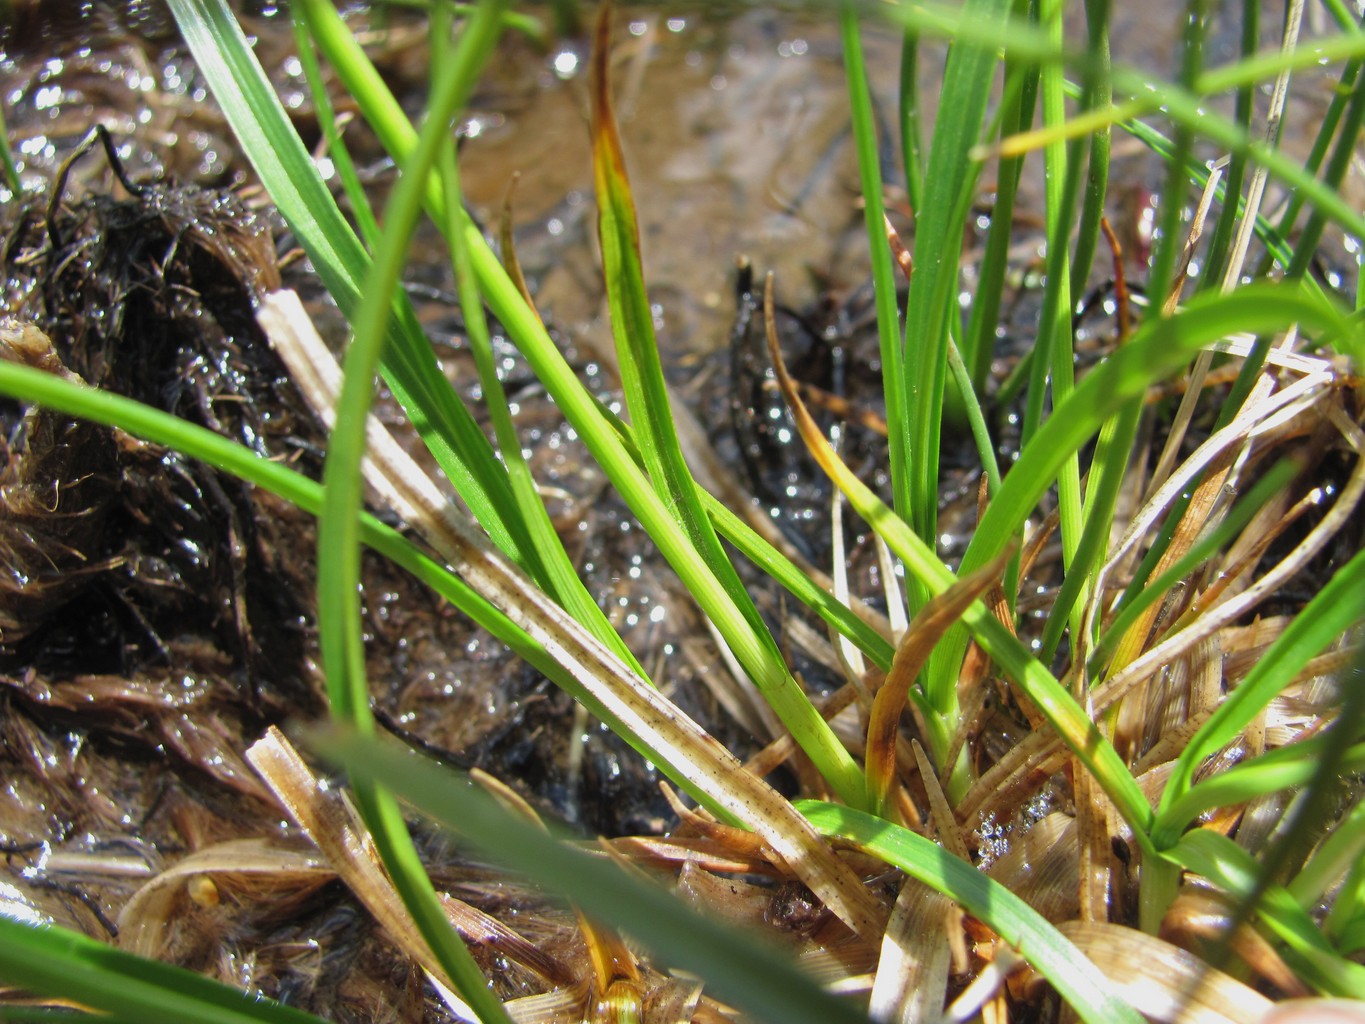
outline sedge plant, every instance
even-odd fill
[[[1104,945],[1139,926],[1144,943],[1177,917],[1186,876],[1222,892],[1230,920],[1251,924],[1311,992],[1365,999],[1365,885],[1358,794],[1305,846],[1240,844],[1239,808],[1296,789],[1301,802],[1365,765],[1365,724],[1354,701],[1270,750],[1253,738],[1269,707],[1319,677],[1349,673],[1365,608],[1365,554],[1333,561],[1307,604],[1253,648],[1254,666],[1225,674],[1219,644],[1345,529],[1365,488],[1365,441],[1354,410],[1364,340],[1359,291],[1333,289],[1308,273],[1325,230],[1365,238],[1365,218],[1342,197],[1365,108],[1365,35],[1343,4],[1325,4],[1336,34],[1257,51],[1252,28],[1233,63],[1206,68],[1206,6],[1192,1],[1175,83],[1110,62],[1110,6],[1088,1],[1084,39],[1069,39],[1060,3],[971,0],[961,6],[840,4],[838,15],[875,292],[890,464],[890,492],[878,495],[838,459],[785,368],[767,287],[768,344],[776,378],[815,460],[904,571],[906,630],[899,636],[782,552],[697,482],[680,445],[653,325],[624,132],[613,111],[610,7],[597,14],[590,88],[598,237],[628,423],[604,410],[562,356],[515,274],[464,207],[451,124],[512,15],[500,2],[431,9],[432,86],[423,119],[411,123],[344,20],[326,0],[291,5],[302,59],[317,88],[326,62],[399,171],[382,217],[371,211],[340,137],[324,122],[357,224],[343,216],[222,0],[171,0],[171,10],[248,159],[351,326],[340,386],[312,397],[333,426],[321,483],[163,413],[21,366],[0,363],[0,391],[171,445],[319,515],[319,628],[333,724],[310,738],[317,753],[346,769],[357,807],[433,974],[461,1013],[486,1021],[509,1019],[444,912],[402,814],[409,807],[635,939],[659,966],[687,969],[730,1008],[771,1020],[853,1020],[945,1005],[947,974],[913,992],[907,962],[958,924],[916,932],[908,897],[924,887],[969,913],[1009,956],[1021,956],[1086,1021],[1138,1020],[1136,988]],[[763,939],[716,925],[631,874],[524,823],[459,776],[375,736],[359,619],[359,551],[363,544],[396,561],[514,649],[651,762],[699,808],[689,819],[808,888],[856,940],[882,949],[869,1004],[824,990]],[[660,693],[579,578],[536,489],[493,358],[485,316],[491,312],[821,783],[788,801]],[[0,920],[0,978],[123,1019],[303,1021],[307,1016],[61,932]],[[1109,150],[1118,132],[1147,145],[1165,167],[1156,244],[1137,304],[1115,259],[1119,336],[1100,364],[1077,376],[1073,316],[1104,259]],[[1025,369],[1020,448],[1006,470],[996,463],[990,377],[1021,170],[1032,159],[1043,166],[1046,281]],[[1051,915],[1012,890],[1020,879],[988,873],[969,839],[1051,777],[1070,779],[1078,920]],[[443,377],[399,284],[422,215],[444,235],[492,426],[491,441]],[[733,559],[745,558],[854,649],[866,668],[846,681],[864,733],[851,743],[800,684]],[[912,245],[887,230],[879,135],[861,36],[875,15],[904,36],[897,148],[914,213]],[[1143,441],[1156,390],[1216,357],[1237,368],[1230,391],[1195,451],[1164,460]],[[1246,95],[1327,61],[1339,72],[1339,91],[1305,162],[1279,151]],[[978,527],[955,571],[935,549],[942,438],[953,420],[969,424],[987,480]],[[381,373],[468,513],[389,449],[367,415]],[[1055,509],[1061,578],[1040,636],[1029,636],[1019,600],[1045,538],[1036,520]],[[991,171],[997,209],[968,312],[961,301],[964,226]],[[989,765],[972,744],[990,681],[1027,735]],[[630,1018],[644,1003],[642,972],[595,976],[577,1011]],[[1201,244],[1185,217],[1216,208],[1205,261],[1222,273],[1218,287],[1189,284],[1185,248]],[[914,82],[920,52],[933,41],[949,45],[936,119]],[[367,484],[424,536],[423,549],[361,510]],[[1138,914],[1112,904],[1116,844],[1131,852]],[[1352,466],[1328,494],[1309,477],[1330,446]],[[853,863],[896,871],[901,901],[866,883]],[[1261,206],[1268,181],[1295,198],[1274,223]],[[266,316],[282,333],[309,331],[273,297]],[[1195,161],[1199,145],[1229,153],[1225,175]],[[1260,997],[1230,971],[1217,982],[1253,1005]],[[1245,754],[1236,766],[1204,774],[1229,746]],[[1261,272],[1246,269],[1253,239],[1266,255]],[[1229,117],[1208,100],[1227,92],[1237,100]],[[1175,991],[1194,978],[1140,979]],[[72,1013],[4,1010],[7,1020]]]

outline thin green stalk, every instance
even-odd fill
[[[329,154],[353,213],[360,236],[368,249],[373,249],[379,239],[379,227],[369,201],[341,133],[338,129],[332,104],[323,80],[313,43],[300,12],[296,9],[291,11],[291,24],[298,54],[314,107],[316,119],[327,142]]]
[[[915,272],[911,280],[905,329],[903,381],[888,383],[888,390],[900,386],[906,397],[910,428],[906,457],[908,464],[908,501],[897,500],[897,507],[921,537],[932,540],[936,535],[941,426],[945,397],[950,318],[957,313],[956,295],[965,197],[974,189],[980,168],[970,155],[980,138],[999,53],[959,38],[950,48],[939,106],[953,111],[953,116],[936,119],[925,178],[925,193],[916,214],[914,258]],[[973,21],[996,24],[1007,18],[1009,0],[966,0],[962,15]],[[932,705],[949,715],[956,702],[955,681],[949,687],[931,667],[926,695]],[[912,591],[912,604],[922,603],[923,595]]]
[[[1173,155],[1158,206],[1158,226],[1146,289],[1156,315],[1163,315],[1162,307],[1174,276],[1177,257],[1186,243],[1182,225],[1188,182],[1183,169],[1191,154],[1195,135],[1194,126],[1187,122],[1177,120],[1173,126]],[[1208,0],[1188,0],[1184,16],[1185,26],[1182,35],[1180,85],[1190,91],[1202,67]]]
[[[642,678],[648,681],[648,675],[597,604],[564,547],[545,506],[526,460],[498,373],[482,300],[471,264],[467,241],[456,220],[448,220],[445,231],[451,242],[451,252],[460,304],[484,399],[520,511],[546,574],[544,582],[546,592]],[[462,208],[457,152],[453,138],[443,146],[440,161],[448,214]]]
[[[1106,124],[1091,135],[1085,190],[1070,273],[1073,291],[1071,307],[1074,311],[1089,279],[1101,232],[1100,224],[1107,200],[1112,128]],[[1095,57],[1096,65],[1086,70],[1081,110],[1104,109],[1112,103],[1111,58],[1109,31],[1111,20],[1111,0],[1085,0],[1089,52]]]
[[[899,77],[898,108],[902,155],[908,201],[912,211],[918,210],[923,192],[924,166],[920,98],[918,79],[920,41],[918,32],[911,27],[903,31]]]
[[[22,186],[17,167],[14,160],[10,144],[6,118],[4,114],[3,103],[0,103],[0,164],[3,168],[5,185],[16,196],[21,192]]]
[[[1009,250],[1012,239],[1015,202],[1024,164],[1024,156],[1000,157],[998,162],[995,201],[967,326],[962,346],[962,356],[969,369],[976,394],[984,394],[990,371],[1009,263]],[[1014,60],[1007,52],[1005,64],[1005,82],[1001,113],[1001,135],[1007,138],[1030,129],[1037,98],[1039,75],[1038,65]],[[1022,18],[1033,5],[1027,0],[1017,0],[1015,18]]]
[[[1316,133],[1313,145],[1303,164],[1305,171],[1313,175],[1317,174],[1335,135],[1348,103],[1356,93],[1362,67],[1365,63],[1359,59],[1347,62],[1343,67],[1331,99]],[[1282,237],[1288,238],[1307,200],[1303,194],[1296,190],[1291,194],[1275,230]],[[1258,272],[1258,276],[1265,276],[1269,271],[1270,261],[1275,254],[1268,252]],[[1282,265],[1287,266],[1289,258],[1279,258]]]
[[[410,240],[422,210],[423,193],[456,111],[462,106],[502,29],[499,4],[483,3],[462,31],[457,49],[437,72],[427,118],[412,157],[405,165],[386,209],[385,225],[353,324],[353,336],[344,361],[344,376],[324,470],[325,499],[318,531],[318,625],[322,660],[333,717],[369,734],[376,728],[369,705],[360,599],[360,511],[364,495],[361,471],[367,419],[388,325],[390,308],[406,262]],[[455,989],[485,1024],[511,1021],[499,998],[488,988],[484,974],[451,925],[425,871],[394,797],[379,787],[360,779],[354,785],[357,804],[392,880],[422,936]]]
[[[845,0],[840,6],[840,26],[854,137],[863,196],[866,230],[871,257],[879,343],[886,406],[893,505],[903,513],[912,506],[907,468],[908,448],[907,428],[908,422],[899,310],[897,302],[896,279],[887,235],[876,130],[856,11],[850,0]],[[923,179],[918,167],[917,125],[902,123],[907,135],[907,172]],[[916,108],[912,98],[907,101],[913,114]],[[911,41],[903,43],[913,53]]]
[[[1237,224],[1239,202],[1224,202],[1207,249],[1207,264],[1202,273],[1198,287],[1202,289],[1221,287],[1232,247],[1233,234]],[[1261,0],[1243,0],[1241,14],[1242,29],[1241,52],[1244,59],[1253,54],[1259,44]],[[1223,180],[1224,194],[1240,198],[1246,176],[1248,161],[1244,153],[1231,156]],[[1244,131],[1249,132],[1254,111],[1253,102],[1255,91],[1251,83],[1238,87],[1235,96],[1234,120]]]
[[[1040,424],[1050,376],[1053,404],[1062,404],[1074,389],[1074,365],[1072,319],[1074,307],[1070,274],[1069,244],[1080,180],[1078,164],[1079,148],[1073,154],[1059,137],[1044,148],[1045,170],[1047,253],[1047,275],[1034,350],[1033,370],[1022,429],[1022,447],[1026,447]],[[1079,458],[1073,455],[1061,465],[1057,479],[1063,564],[1069,572],[1082,532]],[[1042,122],[1045,128],[1062,124],[1066,116],[1061,67],[1054,64],[1041,69]],[[1056,45],[1060,46],[1064,36],[1061,0],[1042,0],[1040,19]]]

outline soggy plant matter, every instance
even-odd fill
[[[1271,43],[1246,4],[1240,56],[1214,66],[1208,12],[1190,10],[1172,83],[1109,59],[1115,11],[1088,3],[1083,38],[1069,39],[1060,4],[877,8],[903,44],[897,116],[875,105],[858,6],[836,12],[859,197],[845,196],[873,281],[805,311],[777,297],[802,282],[742,271],[729,348],[675,368],[665,311],[650,289],[650,231],[619,96],[648,72],[650,21],[603,8],[582,48],[566,40],[547,66],[571,79],[583,63],[603,302],[614,355],[551,332],[509,201],[497,252],[461,185],[478,182],[482,119],[468,112],[493,55],[542,44],[548,33],[492,3],[393,20],[371,37],[320,0],[295,0],[295,77],[306,82],[327,156],[315,156],[221,0],[171,0],[177,26],[280,221],[289,259],[277,260],[263,201],[129,176],[113,143],[64,163],[46,194],[10,203],[6,268],[12,305],[0,389],[16,399],[1,494],[10,583],[3,596],[8,850],[15,870],[0,926],[6,1016],[133,1015],[209,1021],[335,1019],[906,1019],[1260,1020],[1276,1000],[1305,995],[1365,999],[1361,894],[1359,629],[1365,613],[1359,289],[1322,257],[1365,236],[1353,159],[1365,106],[1365,34],[1343,5],[1324,5],[1331,29],[1311,39],[1294,5]],[[1125,255],[1109,164],[1130,141],[1159,157],[1151,232]],[[1317,99],[1290,84],[1308,73],[1331,79],[1317,134],[1293,152],[1276,148],[1279,124]],[[426,55],[424,114],[413,121],[369,54],[400,75]],[[123,194],[81,198],[67,172],[103,158]],[[415,253],[431,248],[449,267],[406,289]],[[942,60],[937,106],[921,92],[922,62]],[[331,724],[282,733],[326,703]],[[545,222],[583,224],[581,197]],[[366,180],[378,165],[386,180],[382,209]],[[176,768],[132,778],[120,763]],[[554,819],[607,834],[594,845]]]

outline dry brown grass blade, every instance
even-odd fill
[[[279,847],[264,838],[225,841],[192,853],[160,873],[139,888],[123,907],[118,916],[118,944],[121,949],[149,958],[158,958],[163,954],[169,935],[168,923],[185,897],[195,899],[195,881],[221,874],[264,876],[288,887],[315,886],[332,878],[336,872],[315,853]],[[205,890],[199,885],[200,900]]]
[[[515,190],[520,178],[520,171],[513,171],[506,192],[499,219],[499,231],[500,253],[504,268],[528,307],[538,320],[543,322],[526,281],[516,253],[513,225],[512,204]]]
[[[1267,597],[1275,593],[1325,547],[1328,542],[1353,515],[1365,490],[1365,457],[1360,457],[1334,503],[1304,539],[1281,561],[1242,593],[1207,611],[1197,624],[1163,640],[1095,690],[1093,697],[1096,713],[1100,714],[1137,684],[1149,678],[1163,666],[1182,656],[1205,637],[1239,619]]]
[[[315,844],[329,864],[403,951],[437,979],[445,976],[409,916],[397,892],[377,862],[366,831],[353,809],[337,794],[323,791],[314,775],[281,732],[272,726],[264,737],[247,750],[247,758],[294,821]]]
[[[1202,945],[1224,944],[1260,977],[1290,996],[1307,996],[1310,992],[1269,941],[1255,928],[1244,924],[1229,938],[1228,929],[1236,910],[1227,896],[1192,884],[1186,884],[1163,918],[1161,926],[1161,937],[1183,948],[1197,949]]]
[[[890,670],[875,697],[867,731],[866,764],[869,793],[877,813],[887,813],[896,770],[896,739],[901,715],[908,701],[910,690],[933,650],[948,630],[959,621],[964,611],[998,582],[1016,549],[1012,543],[995,559],[933,598],[917,613],[897,647]],[[778,371],[780,379],[786,375],[783,368]]]
[[[1111,823],[1113,815],[1108,801],[1092,777],[1076,759],[1072,757],[1072,795],[1076,807],[1078,870],[1079,919],[1084,922],[1104,922],[1108,920],[1113,854]]]
[[[933,766],[918,740],[912,738],[910,744],[932,813],[936,832],[945,849],[964,861],[970,863],[970,856],[960,826]]]
[[[1274,1004],[1252,988],[1212,968],[1200,958],[1158,938],[1118,925],[1072,921],[1059,925],[1060,931],[1093,961],[1123,999],[1142,1010],[1145,1017],[1160,1024],[1259,1024]]]
[[[1013,835],[1008,850],[988,867],[985,873],[1024,900],[1049,921],[1073,920],[1078,912],[1078,868],[1074,852],[1077,847],[1075,818],[1061,812],[1053,812],[1034,824],[1026,833]]]
[[[1320,406],[1334,385],[1332,366],[1323,361],[1296,357],[1291,368],[1302,375],[1301,379],[1274,393],[1266,377],[1234,421],[1207,439],[1171,476],[1154,491],[1135,515],[1099,573],[1087,615],[1088,621],[1097,621],[1102,615],[1101,601],[1107,589],[1106,582],[1124,564],[1184,491],[1194,486],[1197,480],[1214,466],[1228,463],[1235,458],[1231,450],[1242,446],[1254,438],[1259,445],[1272,446],[1294,428],[1290,422],[1305,410],[1319,415]],[[1229,344],[1219,348],[1244,356],[1248,350],[1245,346]]]
[[[744,768],[729,751],[631,669],[540,590],[518,567],[508,561],[465,514],[416,466],[387,431],[371,417],[364,468],[367,482],[388,506],[419,530],[455,571],[511,621],[545,649],[609,715],[658,754],[658,761],[688,774],[692,783],[735,819],[758,833],[806,885],[856,932],[870,939],[881,935],[885,912],[857,877],[785,798]],[[294,294],[275,292],[266,298],[258,318],[318,413],[330,423],[341,372]]]

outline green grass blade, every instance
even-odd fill
[[[64,928],[53,926],[32,927],[0,914],[0,978],[12,984],[132,1019],[178,1022],[182,1024],[321,1024],[319,1018],[269,999],[239,991],[183,969],[129,954]]]
[[[919,33],[911,27],[903,31],[899,78],[898,109],[902,156],[907,197],[911,210],[918,209],[923,192],[924,168],[922,118],[918,80],[919,56]]]
[[[360,516],[363,500],[361,463],[365,447],[367,420],[393,303],[421,209],[427,178],[449,133],[454,114],[462,106],[502,28],[498,3],[483,3],[464,26],[455,50],[436,72],[430,105],[417,149],[403,169],[385,210],[384,227],[353,323],[353,336],[344,361],[344,375],[324,470],[324,504],[318,531],[318,627],[323,666],[333,717],[365,733],[374,731],[366,673],[360,597]],[[454,988],[485,1024],[511,1021],[463,941],[455,933],[423,867],[397,804],[381,788],[360,782],[356,786],[357,803],[382,860],[416,926]]]
[[[1137,1010],[1115,996],[1100,971],[1066,938],[1014,893],[928,839],[886,821],[846,807],[814,801],[798,801],[797,808],[825,835],[844,839],[961,904],[971,914],[988,925],[1045,977],[1083,1020],[1095,1024],[1136,1024],[1143,1019]]]
[[[756,1019],[801,1024],[866,1023],[855,1003],[828,994],[773,951],[759,936],[699,916],[666,891],[625,872],[611,862],[550,838],[537,828],[509,814],[463,776],[438,767],[389,743],[356,734],[330,733],[315,737],[315,746],[356,778],[383,784],[446,829],[481,850],[490,860],[535,879],[538,883],[567,896],[594,917],[626,931],[668,965],[682,968],[704,978],[708,991],[745,1011]]]
[[[1066,625],[1070,619],[1073,645],[1079,642],[1080,621],[1090,587],[1091,574],[1103,555],[1110,536],[1120,490],[1127,473],[1143,405],[1141,397],[1129,401],[1101,430],[1089,472],[1084,504],[1080,517],[1081,531],[1062,585],[1058,591],[1044,628],[1041,661],[1051,664]]]
[[[827,772],[832,784],[849,799],[860,800],[863,787],[861,773],[842,747],[831,741],[829,729],[794,683],[781,660],[772,657],[771,638],[756,633],[650,485],[589,392],[579,380],[503,268],[476,225],[462,210],[455,213],[470,250],[471,264],[489,306],[519,348],[544,386],[671,566],[721,632],[741,664],[764,693],[773,694],[796,739]],[[311,11],[313,0],[308,0],[310,17],[316,17],[315,36],[384,145],[401,164],[415,144],[411,126],[336,13],[326,3]],[[447,224],[444,198],[435,180],[428,186],[427,203],[437,225]]]
[[[7,124],[2,103],[0,103],[0,166],[3,170],[5,186],[16,196],[22,191],[22,185],[10,146]]]
[[[904,381],[887,386],[903,388],[910,420],[909,462],[909,504],[901,510],[922,538],[936,537],[941,422],[947,373],[946,345],[949,335],[949,318],[957,313],[956,298],[963,216],[981,168],[968,156],[979,141],[998,57],[997,50],[958,38],[950,49],[939,106],[953,115],[936,119],[926,170],[924,195],[916,212],[914,262],[916,269],[911,281],[905,332]],[[989,25],[1005,21],[1010,5],[1007,0],[967,0],[961,12],[965,20]],[[927,696],[935,707],[947,711],[956,698],[941,686]]]
[[[908,448],[904,362],[895,273],[888,241],[876,126],[856,12],[852,3],[847,0],[840,7],[840,31],[850,103],[850,113],[864,203],[864,216],[871,260],[887,425],[893,506],[903,510],[912,506],[907,471]],[[918,161],[918,125],[907,119],[902,126],[907,133],[907,171],[912,182],[922,176]],[[902,97],[907,116],[916,110],[913,98]],[[909,54],[914,55],[914,41],[907,37],[903,44]],[[913,77],[913,61],[908,72]],[[906,87],[903,70],[902,89]]]
[[[699,492],[707,514],[718,532],[745,557],[842,635],[852,641],[863,653],[883,669],[889,668],[894,652],[893,644],[778,550],[717,497],[699,487]],[[643,459],[638,450],[631,427],[604,407],[600,410],[635,463],[643,468]]]
[[[1074,290],[1083,291],[1089,280],[1101,232],[1100,223],[1108,196],[1111,132],[1109,125],[1098,129],[1091,135],[1084,198],[1077,233],[1077,239],[1070,272]],[[1095,66],[1086,70],[1081,108],[1087,110],[1106,108],[1112,101],[1111,60],[1109,29],[1111,18],[1111,0],[1086,0],[1085,8],[1089,51],[1095,59]]]
[[[979,284],[975,292],[962,347],[963,360],[969,368],[974,386],[979,394],[983,394],[990,372],[1003,297],[1006,293],[1005,279],[1009,266],[1009,251],[1012,240],[1015,203],[1024,164],[1024,156],[999,157],[997,172],[996,200],[978,274]],[[1037,98],[1039,73],[1036,65],[1022,63],[1007,56],[1001,124],[1002,135],[1011,136],[1026,131],[1031,125]]]
[[[360,236],[367,248],[373,248],[379,237],[379,227],[368,198],[337,124],[330,97],[327,92],[313,43],[307,32],[306,25],[299,11],[291,11],[290,15],[296,47],[320,128],[327,143],[328,152],[353,213]]]
[[[1207,249],[1207,265],[1201,273],[1198,289],[1221,288],[1233,246],[1234,230],[1239,219],[1237,213],[1247,172],[1248,161],[1244,153],[1231,156],[1223,178],[1225,195],[1235,196],[1238,200],[1231,203],[1224,202]],[[1252,55],[1259,44],[1261,3],[1257,0],[1243,0],[1241,8],[1241,53],[1244,59]],[[1253,105],[1254,91],[1252,84],[1244,84],[1236,90],[1233,120],[1244,131],[1249,132],[1254,111]]]
[[[1070,147],[1058,138],[1044,147],[1047,249],[1047,270],[1037,335],[1033,347],[1033,365],[1022,429],[1022,448],[1026,448],[1041,421],[1050,379],[1052,404],[1061,405],[1074,390],[1074,342],[1072,323],[1075,301],[1070,273],[1072,228],[1081,179],[1079,171],[1080,144]],[[1074,452],[1059,467],[1056,483],[1063,565],[1069,577],[1083,581],[1085,574],[1073,575],[1072,570],[1083,527],[1079,459]],[[1061,66],[1050,62],[1041,71],[1042,122],[1045,130],[1063,124],[1066,114]],[[1039,16],[1054,43],[1060,48],[1064,35],[1062,4],[1056,0],[1043,0]]]
[[[1181,752],[1162,796],[1152,840],[1162,849],[1175,843],[1182,825],[1173,817],[1172,809],[1190,790],[1194,774],[1203,761],[1235,738],[1260,710],[1287,685],[1308,660],[1365,618],[1365,552],[1361,552],[1340,568],[1286,628],[1233,692],[1228,695]]]
[[[593,597],[570,558],[554,526],[525,458],[497,368],[482,301],[472,267],[467,240],[450,214],[462,208],[456,145],[452,137],[443,148],[441,176],[446,188],[447,236],[450,240],[457,289],[485,403],[527,533],[544,569],[542,584],[550,595],[645,681],[649,677]]]
[[[1325,745],[1320,737],[1267,752],[1199,782],[1163,811],[1163,827],[1182,831],[1204,812],[1245,803],[1261,795],[1304,785],[1312,781]],[[1358,744],[1349,749],[1339,765],[1341,772],[1357,773],[1365,766],[1365,744]]]
[[[1339,125],[1347,104],[1356,92],[1360,74],[1365,62],[1357,59],[1349,61],[1344,65],[1326,111],[1323,116],[1311,149],[1303,164],[1307,172],[1316,176]],[[1277,232],[1283,237],[1289,237],[1306,201],[1302,195],[1295,193],[1290,196],[1276,227]],[[1268,252],[1260,270],[1260,276],[1267,275],[1272,254]],[[1288,266],[1288,258],[1280,258],[1281,266]]]
[[[1305,910],[1311,911],[1322,900],[1332,885],[1346,875],[1365,858],[1365,803],[1357,803],[1328,834],[1308,862],[1287,887],[1292,895]],[[1329,937],[1334,936],[1332,914],[1337,911],[1335,902],[1325,924]]]
[[[653,313],[646,289],[634,203],[610,93],[611,7],[604,6],[598,19],[592,64],[592,124],[593,166],[598,206],[598,231],[609,308],[621,379],[638,449],[655,490],[759,640],[769,647],[770,657],[780,660],[780,653],[721,544],[701,502],[698,487],[686,463],[677,434],[653,324]]]

